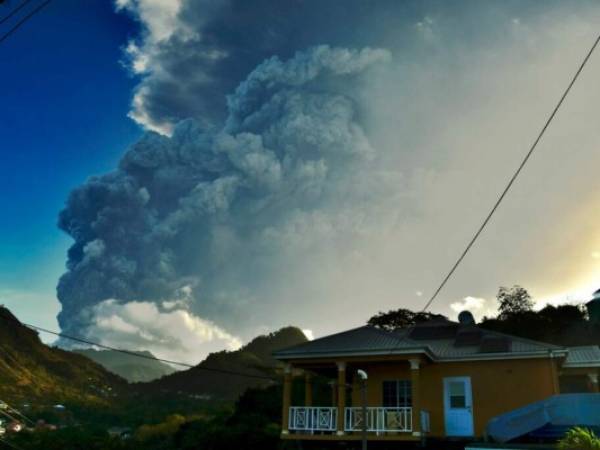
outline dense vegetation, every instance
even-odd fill
[[[281,388],[278,384],[265,389],[248,389],[238,400],[232,410],[224,410],[210,414],[185,417],[181,415],[171,414],[159,423],[141,425],[132,431],[130,436],[126,438],[110,436],[105,427],[91,425],[67,427],[56,431],[39,432],[23,432],[13,436],[10,442],[24,450],[34,449],[57,450],[67,449],[72,450],[86,449],[97,450],[170,450],[174,449],[231,450],[247,449],[274,450],[286,447],[280,440]]]
[[[559,441],[558,446],[558,450],[600,450],[600,438],[596,436],[594,432],[587,429],[577,427],[568,431],[564,438]]]
[[[498,294],[499,308],[499,315],[494,318],[485,318],[481,321],[480,326],[487,329],[563,346],[590,345],[600,345],[600,327],[590,321],[584,304],[567,304],[556,306],[549,305],[538,311],[533,311],[533,303],[530,296],[525,289],[519,286],[509,289],[501,287]]]
[[[600,327],[590,322],[584,303],[574,304],[567,304],[556,306],[548,305],[538,311],[533,310],[534,304],[530,295],[522,286],[513,286],[512,288],[500,287],[497,297],[499,308],[497,317],[484,317],[479,324],[482,328],[549,343],[566,346],[587,345],[600,345]],[[436,314],[421,312],[414,312],[403,308],[382,313],[382,311],[369,319],[368,323],[386,330],[391,330],[404,327],[432,319],[447,319],[446,317]]]

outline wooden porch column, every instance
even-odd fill
[[[337,362],[338,373],[337,388],[337,435],[343,435],[344,433],[345,410],[346,396],[346,362]]]
[[[309,373],[305,373],[305,406],[312,406],[313,402],[313,384],[312,375]]]
[[[291,403],[292,381],[292,368],[291,364],[287,364],[284,369],[283,396],[282,419],[282,434],[289,434],[288,426],[289,428],[289,415]]]
[[[411,369],[412,403],[412,428],[414,436],[421,436],[421,422],[420,417],[421,413],[420,396],[420,359],[409,359]]]
[[[599,377],[597,372],[593,372],[595,373],[590,373],[589,372],[588,377],[590,381],[591,389],[593,393],[598,393],[600,392],[599,385]]]

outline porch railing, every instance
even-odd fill
[[[289,424],[289,431],[320,432],[335,432],[337,421],[337,407],[309,407],[300,406],[290,407]],[[395,432],[412,432],[412,407],[367,407],[367,431],[376,433]],[[361,432],[363,425],[363,412],[361,407],[345,407],[344,430],[348,432]],[[429,425],[429,414],[422,410],[421,420],[424,426],[424,431],[428,431]]]
[[[289,430],[313,432],[318,431],[324,431],[331,432],[336,430],[337,416],[337,408],[333,407],[290,407],[289,424]]]
[[[386,432],[412,432],[412,407],[368,407],[366,419],[367,421],[367,431],[379,433]],[[345,410],[345,431],[361,431],[363,427],[363,412],[361,407],[347,407]]]

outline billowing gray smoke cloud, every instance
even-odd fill
[[[161,355],[195,361],[210,350],[237,347],[244,338],[290,323],[314,330],[317,335],[362,323],[377,310],[402,306],[419,309],[457,257],[511,173],[596,33],[600,12],[597,2],[439,1],[195,0],[116,0],[117,7],[139,19],[142,32],[126,46],[126,64],[139,79],[129,115],[146,129],[155,130],[129,149],[115,172],[92,179],[72,193],[59,225],[76,240],[58,290],[62,308],[60,323],[65,330],[121,346],[150,349]],[[433,306],[446,315],[467,307],[478,315],[494,313],[493,295],[500,284],[522,283],[538,298],[589,284],[599,272],[588,264],[600,247],[596,216],[587,212],[597,201],[594,168],[600,165],[595,107],[600,101],[593,60],[539,148],[543,156],[534,158],[487,230]],[[564,235],[578,236],[576,246]]]
[[[131,117],[147,128],[168,133],[178,121],[192,117],[203,123],[218,125],[227,114],[224,96],[232,91],[258,63],[274,55],[289,59],[296,51],[321,44],[361,48],[367,46],[392,49],[402,54],[402,64],[421,64],[420,60],[445,53],[450,60],[455,54],[445,35],[447,31],[464,41],[461,45],[479,40],[488,42],[505,37],[506,30],[498,24],[514,17],[537,14],[552,7],[553,1],[542,4],[503,1],[493,2],[462,1],[456,2],[379,0],[375,3],[358,0],[331,1],[313,0],[172,0],[167,2],[156,0],[116,0],[118,7],[129,11],[143,23],[146,29],[141,39],[130,42],[127,52],[133,71],[144,77],[136,90]],[[443,35],[444,42],[436,41]]]
[[[150,131],[124,155],[116,172],[93,178],[71,193],[58,225],[76,240],[69,251],[68,272],[59,280],[58,295],[63,307],[58,320],[65,331],[89,335],[102,334],[98,327],[99,313],[116,303],[153,302],[165,311],[185,293],[182,307],[230,326],[243,318],[257,327],[261,323],[248,316],[250,309],[265,312],[264,305],[245,305],[240,287],[250,293],[264,292],[283,260],[278,255],[294,245],[292,233],[302,240],[301,226],[342,226],[337,233],[358,232],[355,224],[332,224],[345,214],[348,221],[356,210],[365,211],[377,191],[368,185],[373,173],[364,173],[375,154],[359,123],[360,108],[354,97],[363,73],[391,59],[386,50],[371,49],[353,50],[320,46],[298,53],[285,63],[275,56],[261,63],[227,99],[228,116],[222,129],[206,129],[189,119],[178,124],[169,138]],[[308,241],[297,245],[313,245]],[[146,345],[154,345],[150,337]]]

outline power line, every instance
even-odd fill
[[[195,368],[196,370],[200,370],[218,373],[258,379],[263,379],[276,382],[280,380],[276,378],[265,375],[250,374],[231,370],[207,367],[176,361],[159,358],[153,356],[137,353],[133,351],[121,349],[99,343],[81,338],[68,335],[63,333],[50,330],[34,325],[18,321],[17,322],[31,329],[42,332],[54,335],[59,337],[77,342],[86,344],[144,359],[153,360],[169,364],[177,365],[189,368]],[[0,314],[0,318],[8,321],[11,320]]]
[[[517,178],[533,152],[567,96],[600,41],[600,34],[590,49],[558,102],[522,161],[490,211],[481,225],[460,256],[437,289],[422,309],[423,312],[427,310],[453,274],[483,231]]]
[[[1,409],[0,410],[0,414],[6,417],[7,417],[14,422],[18,422],[20,421],[9,413]]]
[[[11,413],[16,414],[22,418],[26,421],[28,421],[31,425],[35,425],[35,422],[24,414],[15,408],[11,407],[8,403],[2,400],[0,400],[0,408],[1,410],[4,405]]]
[[[16,23],[13,27],[0,37],[0,44],[3,42],[11,35],[15,32],[24,24],[37,13],[50,3],[53,0],[46,0],[40,4]]]
[[[20,5],[16,7],[4,17],[5,18],[0,19],[0,24],[1,24],[8,20],[29,3],[30,3],[31,0],[24,0]]]

